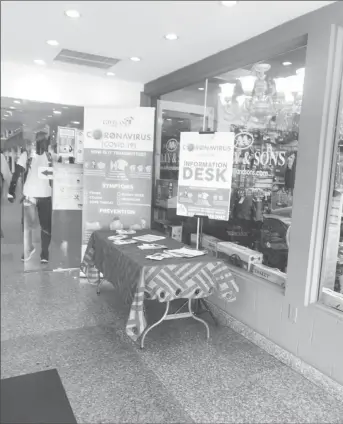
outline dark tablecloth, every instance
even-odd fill
[[[131,304],[131,310],[126,329],[127,334],[135,340],[141,335],[146,326],[146,322],[143,305],[145,296],[162,302],[166,302],[179,298],[200,298],[207,297],[216,292],[219,296],[224,298],[228,301],[235,301],[238,288],[228,267],[221,261],[208,255],[192,258],[173,258],[160,261],[153,261],[145,257],[158,251],[154,250],[139,250],[136,244],[118,246],[107,238],[116,234],[114,231],[100,230],[94,232],[89,241],[82,264],[81,269],[90,281],[94,282],[99,280],[99,272],[103,273],[103,278],[113,284],[117,292],[122,296],[123,300]],[[182,244],[169,238],[156,242],[163,245],[170,249],[182,248]],[[160,233],[150,230],[136,232],[135,236],[147,234],[161,235]]]

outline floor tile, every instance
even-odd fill
[[[34,272],[24,274],[17,259],[19,246],[6,245],[6,251],[2,254],[1,305],[1,372],[2,378],[53,368],[57,368],[79,423],[242,423],[343,423],[343,406],[325,392],[231,329],[214,325],[210,316],[205,313],[203,317],[210,325],[210,339],[206,341],[206,331],[203,325],[191,318],[164,322],[149,333],[143,350],[126,335],[125,327],[130,307],[122,301],[110,284],[106,283],[102,286],[100,297],[96,295],[95,287],[78,278],[78,274],[63,272]],[[165,305],[154,302],[147,302],[148,323],[154,322],[162,316]],[[177,301],[172,307],[178,308]]]
[[[97,295],[94,286],[79,284],[78,280],[69,275],[61,273],[46,273],[42,272],[17,275],[10,277],[3,278],[1,282],[1,340],[7,340],[11,338],[33,334],[43,334],[48,332],[107,323],[115,321],[114,309],[110,301],[113,297],[110,293],[107,301],[101,301]]]
[[[269,392],[273,394],[276,402],[281,402],[298,415],[302,422],[307,423],[343,423],[343,403],[332,397],[322,389],[291,369],[285,366],[267,373],[261,373],[260,378],[261,385]]]
[[[123,342],[116,332],[115,327],[98,325],[93,327],[86,327],[64,331],[56,331],[41,335],[31,335],[8,340],[1,343],[1,374],[2,378],[6,378],[31,372],[43,370],[47,368],[56,368],[77,366],[86,362],[91,367],[91,363],[96,363],[99,361],[110,360],[114,357],[118,358],[122,355],[133,352],[132,346],[128,343]]]
[[[110,359],[100,359],[90,367],[86,363],[60,369],[59,373],[76,417],[79,423],[192,423],[192,420],[179,403],[171,394],[167,387],[162,384],[152,371],[145,368],[140,362],[137,355],[131,354],[116,356]]]

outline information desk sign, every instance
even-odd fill
[[[178,187],[177,208],[177,215],[191,217],[206,217],[216,220],[228,220],[230,207],[232,173],[233,165],[234,141],[234,132],[228,132],[204,133],[193,132],[181,133],[180,146],[180,161]]]

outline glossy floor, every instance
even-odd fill
[[[165,322],[148,335],[144,352],[127,337],[124,330],[128,309],[116,296],[113,287],[105,285],[100,296],[96,295],[94,286],[81,283],[76,275],[56,272],[42,272],[22,273],[13,255],[10,261],[3,255],[1,286],[1,377],[5,378],[51,368],[57,368],[77,419],[79,423],[303,423],[341,423],[343,415],[343,405],[329,396],[325,392],[230,329],[211,326],[211,339],[206,343],[204,326],[193,320]],[[161,305],[151,302],[148,306],[149,320],[161,315]]]

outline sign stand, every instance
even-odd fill
[[[208,216],[204,215],[196,215],[193,217],[197,218],[197,229],[196,244],[196,248],[197,250],[201,250],[202,248],[202,240],[203,222],[203,218],[205,218]],[[204,135],[215,134],[215,131],[200,131],[199,134]]]
[[[201,250],[202,248],[202,238],[203,222],[203,218],[207,217],[203,215],[195,215],[194,218],[197,218],[197,225],[196,244],[196,248],[197,250]]]

